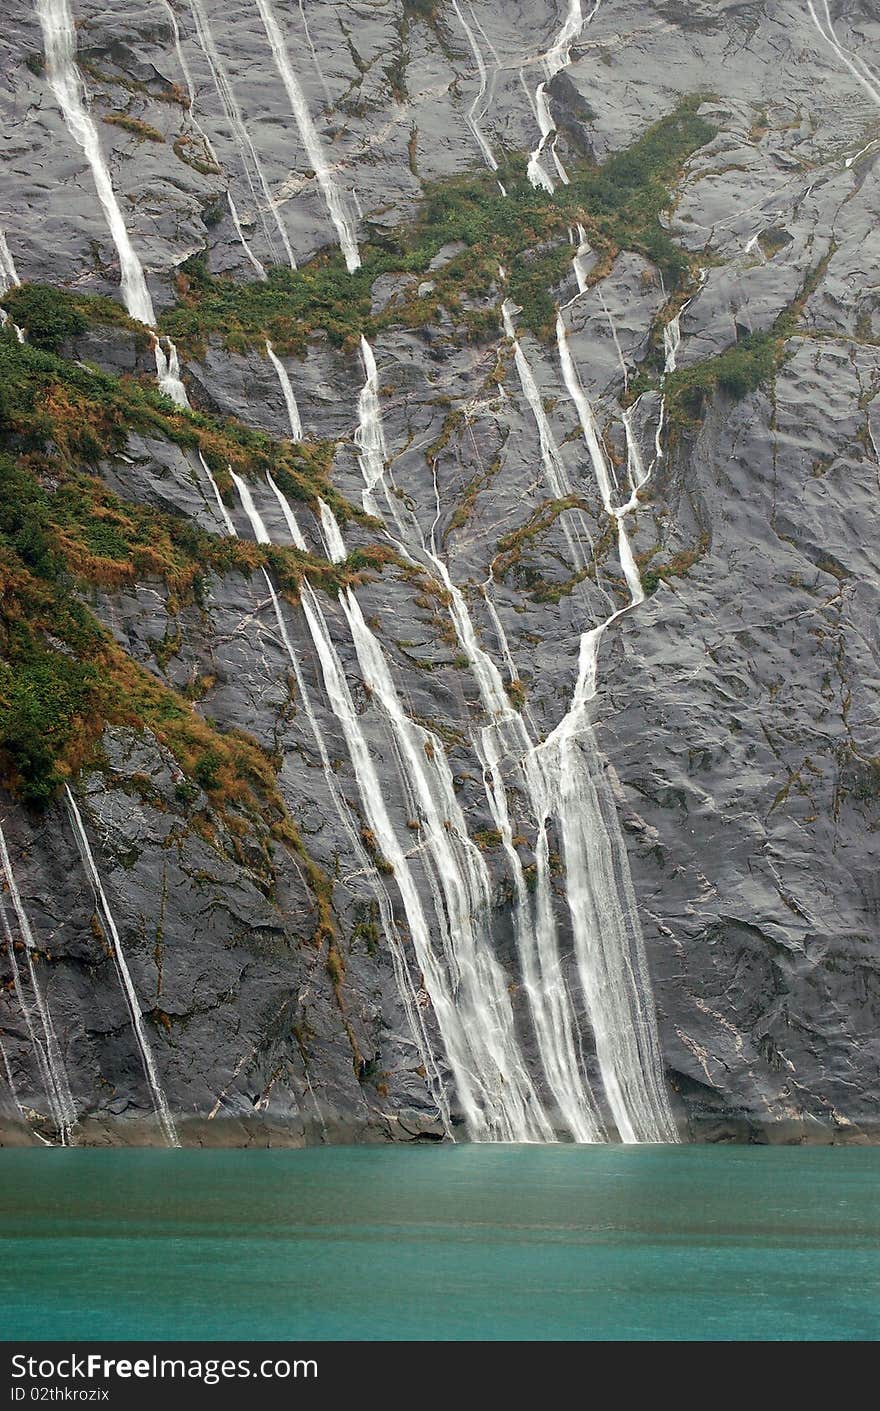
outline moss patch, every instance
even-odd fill
[[[566,234],[573,223],[580,222],[607,263],[621,249],[636,250],[657,264],[669,288],[678,285],[689,273],[689,261],[660,223],[688,157],[716,132],[697,112],[701,99],[693,96],[601,167],[583,161],[572,164],[570,184],[550,195],[527,182],[524,158],[511,158],[500,174],[508,194],[502,197],[493,174],[487,172],[448,179],[427,186],[417,217],[390,230],[374,226],[361,246],[362,268],[349,275],[339,252],[324,253],[296,271],[273,267],[266,282],[239,283],[210,275],[201,260],[190,260],[178,276],[178,306],[162,315],[162,328],[191,355],[201,353],[212,336],[221,337],[231,350],[261,345],[267,337],[284,353],[303,357],[310,337],[322,330],[338,346],[353,348],[361,334],[371,337],[388,325],[416,327],[438,322],[444,309],[466,335],[477,340],[497,336],[500,301],[509,295],[523,308],[519,323],[540,337],[551,337],[555,315],[551,289],[565,276],[572,257]],[[378,275],[413,275],[412,288],[403,301],[373,316],[370,311],[370,289]],[[465,247],[431,277],[434,288],[420,299],[416,287],[439,250],[456,241]]]
[[[152,388],[78,367],[56,355],[18,342],[7,332],[0,333],[0,757],[3,779],[31,804],[45,803],[62,780],[97,755],[101,731],[108,722],[149,728],[216,801],[267,799],[275,777],[269,760],[246,736],[217,730],[194,712],[192,704],[126,655],[82,603],[80,595],[98,586],[111,589],[149,577],[164,582],[169,614],[200,594],[206,572],[249,572],[266,564],[284,592],[295,596],[306,573],[317,587],[334,592],[381,568],[392,555],[386,547],[360,549],[339,565],[284,546],[269,546],[202,532],[191,521],[118,497],[91,469],[125,447],[130,430],[198,449],[219,468],[231,463],[248,476],[271,470],[287,493],[314,502],[317,493],[347,510],[328,482],[329,447],[277,444],[237,423],[225,423],[177,408]],[[45,338],[58,334],[58,323],[45,320]]]

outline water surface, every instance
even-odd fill
[[[324,1148],[301,1151],[0,1151],[0,1301],[5,1339],[638,1340],[876,1340],[880,1334],[880,1148],[854,1148],[481,1146]]]

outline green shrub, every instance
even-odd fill
[[[48,352],[57,352],[63,341],[84,332],[87,326],[86,319],[73,301],[65,292],[46,285],[25,283],[12,289],[3,299],[3,303],[17,324],[25,329],[29,342],[35,347]]]
[[[43,804],[60,782],[55,760],[73,732],[77,719],[87,710],[90,694],[96,679],[93,668],[56,651],[42,647],[25,632],[12,631],[6,645],[7,660],[0,664],[0,748],[12,762],[19,777],[21,794],[30,803]]]
[[[221,763],[219,756],[215,750],[209,749],[202,754],[195,764],[193,776],[197,784],[207,792],[216,791],[220,785],[219,770]]]
[[[567,272],[571,257],[566,231],[580,220],[600,249],[611,256],[619,249],[637,250],[657,264],[670,290],[681,284],[689,272],[688,260],[660,223],[686,159],[715,132],[696,112],[701,99],[694,96],[599,168],[584,161],[571,163],[571,181],[550,194],[530,186],[523,157],[510,157],[499,175],[508,193],[504,197],[492,172],[470,173],[429,184],[416,219],[391,228],[375,226],[361,246],[362,268],[349,275],[339,251],[325,252],[294,272],[285,266],[269,269],[267,280],[242,283],[210,275],[201,259],[191,259],[179,272],[177,306],[162,316],[161,327],[188,353],[199,355],[212,335],[221,336],[229,349],[239,351],[271,341],[285,354],[305,357],[310,337],[322,330],[334,344],[353,351],[361,334],[371,337],[385,326],[419,327],[436,320],[444,307],[469,338],[496,338],[500,319],[498,304],[508,293],[523,309],[518,321],[540,338],[551,338],[555,320],[552,289]],[[380,274],[424,275],[437,252],[454,241],[465,247],[440,270],[431,272],[434,292],[419,299],[415,279],[403,299],[375,315],[371,313],[371,286]],[[427,4],[419,9],[424,19],[435,10]],[[507,288],[499,276],[499,264],[507,271]]]

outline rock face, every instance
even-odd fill
[[[874,1140],[880,1115],[880,1006],[877,831],[880,776],[877,503],[880,468],[880,182],[880,9],[870,0],[788,1],[623,4],[590,6],[547,93],[560,164],[607,159],[696,92],[717,135],[691,156],[666,223],[703,275],[682,316],[677,368],[694,369],[795,311],[774,376],[736,399],[722,385],[678,426],[659,426],[656,389],[640,400],[630,428],[651,478],[627,524],[649,596],[605,632],[590,714],[601,781],[622,827],[653,989],[665,1081],[681,1136],[697,1140]],[[193,826],[200,791],[150,732],[117,723],[73,786],[105,897],[96,896],[63,792],[40,814],[3,792],[0,814],[9,860],[0,969],[0,1140],[58,1139],[42,1056],[47,1015],[76,1111],[74,1139],[96,1143],[162,1140],[117,957],[125,957],[159,1084],[183,1142],[249,1144],[433,1139],[462,1130],[462,1105],[393,876],[375,867],[366,808],[302,607],[285,607],[286,628],[302,675],[297,682],[263,575],[209,571],[200,601],[178,604],[158,580],[91,590],[88,605],[128,655],[168,683],[222,730],[245,729],[277,763],[279,788],[310,856],[331,881],[337,948],[330,959],[304,864],[280,849],[266,874],[267,835]],[[355,232],[388,230],[414,217],[424,185],[539,146],[533,96],[572,5],[277,2],[274,7],[327,169],[322,183],[252,0],[139,4],[76,2],[79,54],[95,118],[124,114],[132,124],[97,123],[131,240],[147,271],[156,312],[175,302],[174,272],[196,253],[212,273],[245,282],[293,253],[299,265],[340,238],[325,186],[329,176]],[[524,696],[531,739],[545,741],[567,712],[578,676],[580,634],[629,598],[555,341],[520,340],[577,506],[563,510],[543,475],[540,436],[497,311],[497,335],[468,342],[443,318],[423,329],[388,325],[373,342],[389,475],[465,596],[481,647]],[[505,974],[529,1071],[541,1072],[515,939],[513,868],[486,801],[486,700],[450,623],[448,594],[430,595],[400,557],[356,595],[388,659],[409,717],[443,740],[464,818],[492,879],[491,947]],[[0,221],[18,277],[118,297],[120,267],[88,170],[46,82],[37,14],[21,5],[0,39],[3,192]],[[647,255],[624,249],[581,295],[573,274],[557,289],[569,349],[623,487],[627,393],[663,322],[667,292]],[[334,443],[333,484],[355,505],[364,489],[354,436],[365,372],[356,347],[339,349],[319,334],[304,359],[284,358],[306,436]],[[284,438],[291,432],[282,385],[262,345],[240,353],[217,337],[182,369],[192,405]],[[191,452],[135,434],[101,474],[117,494],[226,532],[206,475]],[[394,826],[415,854],[421,842],[416,800],[336,599],[321,601]],[[75,337],[64,351],[117,374],[152,370],[122,329]],[[537,825],[511,756],[501,758],[521,864],[534,875]],[[579,994],[560,837],[550,827],[563,986]],[[585,1069],[603,1104],[601,1066],[586,1008],[573,998]],[[264,482],[252,491],[272,540],[291,542],[278,501]],[[382,274],[371,289],[374,314],[396,305],[415,281]],[[571,529],[598,545],[596,573],[578,574]],[[386,900],[400,928],[410,993],[383,923]],[[311,551],[325,551],[314,515],[299,516]],[[230,500],[236,533],[254,538],[248,515]],[[459,249],[438,253],[423,297]],[[377,536],[357,525],[346,531],[349,549]],[[550,140],[540,160],[558,184]]]

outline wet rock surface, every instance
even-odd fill
[[[654,991],[665,1074],[681,1134],[704,1140],[876,1140],[880,1110],[878,587],[880,144],[880,16],[872,3],[832,4],[833,37],[799,0],[689,5],[599,4],[547,92],[562,161],[617,151],[695,91],[719,133],[690,160],[667,227],[703,268],[703,282],[682,316],[678,367],[689,368],[768,328],[799,299],[797,324],[772,383],[735,400],[722,388],[692,423],[658,430],[655,394],[645,396],[633,424],[651,479],[630,522],[633,549],[655,592],[605,634],[592,713],[601,769],[623,829]],[[450,1091],[452,1133],[462,1122],[431,1006],[402,925],[417,1010],[440,1071],[427,1075],[363,853],[364,809],[301,606],[283,605],[309,703],[295,680],[262,575],[208,573],[201,601],[180,607],[157,581],[95,591],[89,605],[121,646],[224,730],[245,729],[277,760],[279,787],[310,855],[330,879],[342,970],[330,961],[303,865],[264,836],[196,826],[203,801],[150,733],[117,726],[105,732],[102,762],[74,785],[165,1093],[184,1143],[253,1145],[441,1138],[435,1079]],[[384,329],[374,344],[390,476],[465,594],[482,645],[507,679],[516,668],[535,739],[545,739],[566,713],[577,678],[580,632],[626,602],[622,572],[554,343],[522,342],[577,503],[503,549],[549,500],[537,429],[504,337],[476,344],[434,327]],[[98,121],[113,180],[158,311],[175,300],[174,272],[193,254],[241,281],[255,276],[225,200],[230,192],[253,261],[284,264],[279,221],[300,264],[336,238],[254,4],[224,0],[212,36],[242,121],[229,119],[189,6],[79,2],[79,51],[96,118],[122,112],[154,128],[162,141]],[[356,227],[412,218],[423,183],[482,165],[472,114],[496,154],[534,149],[540,137],[530,100],[567,7],[475,4],[487,86],[452,5],[275,5],[330,167]],[[80,1139],[98,1144],[160,1140],[110,940],[62,798],[39,816],[3,794],[0,819],[35,947],[34,962],[76,1101]],[[0,38],[1,223],[20,277],[117,296],[120,269],[87,169],[40,71],[40,26],[25,6]],[[535,1062],[513,933],[510,864],[494,837],[475,740],[488,718],[443,601],[398,563],[357,590],[364,615],[382,642],[409,715],[443,739],[462,809],[492,875],[492,946],[507,972],[524,1048]],[[585,294],[572,279],[560,290],[569,347],[622,480],[627,462],[621,417],[627,385],[649,352],[667,292],[648,258],[625,250]],[[7,892],[8,945],[0,952],[0,1141],[56,1139],[25,1011],[31,1003],[17,921]],[[305,359],[284,358],[306,434],[333,443],[333,484],[355,504],[364,490],[354,437],[363,370],[357,353],[316,336]],[[182,371],[193,404],[285,438],[290,426],[277,375],[260,348],[231,353],[218,337]],[[125,455],[101,467],[111,489],[222,534],[223,522],[198,458],[180,448],[132,434]],[[321,601],[395,825],[418,846],[418,824],[383,715],[367,690],[340,605]],[[71,354],[117,374],[151,370],[129,334],[83,335]],[[503,760],[518,850],[533,863],[537,829],[511,759]],[[563,876],[554,875],[564,983],[576,985]],[[578,579],[567,525],[597,543],[598,572]],[[287,543],[284,521],[267,485],[252,487],[271,537]],[[406,282],[382,275],[372,289],[374,313],[396,303]],[[601,1087],[590,1025],[579,1010],[585,1070]],[[204,132],[221,170],[201,171],[187,159]],[[316,519],[296,507],[306,542],[323,552]],[[174,37],[174,17],[194,91],[192,108]],[[349,549],[377,538],[356,524],[346,528]],[[237,533],[253,538],[246,514],[229,504]],[[404,921],[393,877],[383,876],[396,917]],[[248,142],[258,156],[274,212],[264,197]]]

